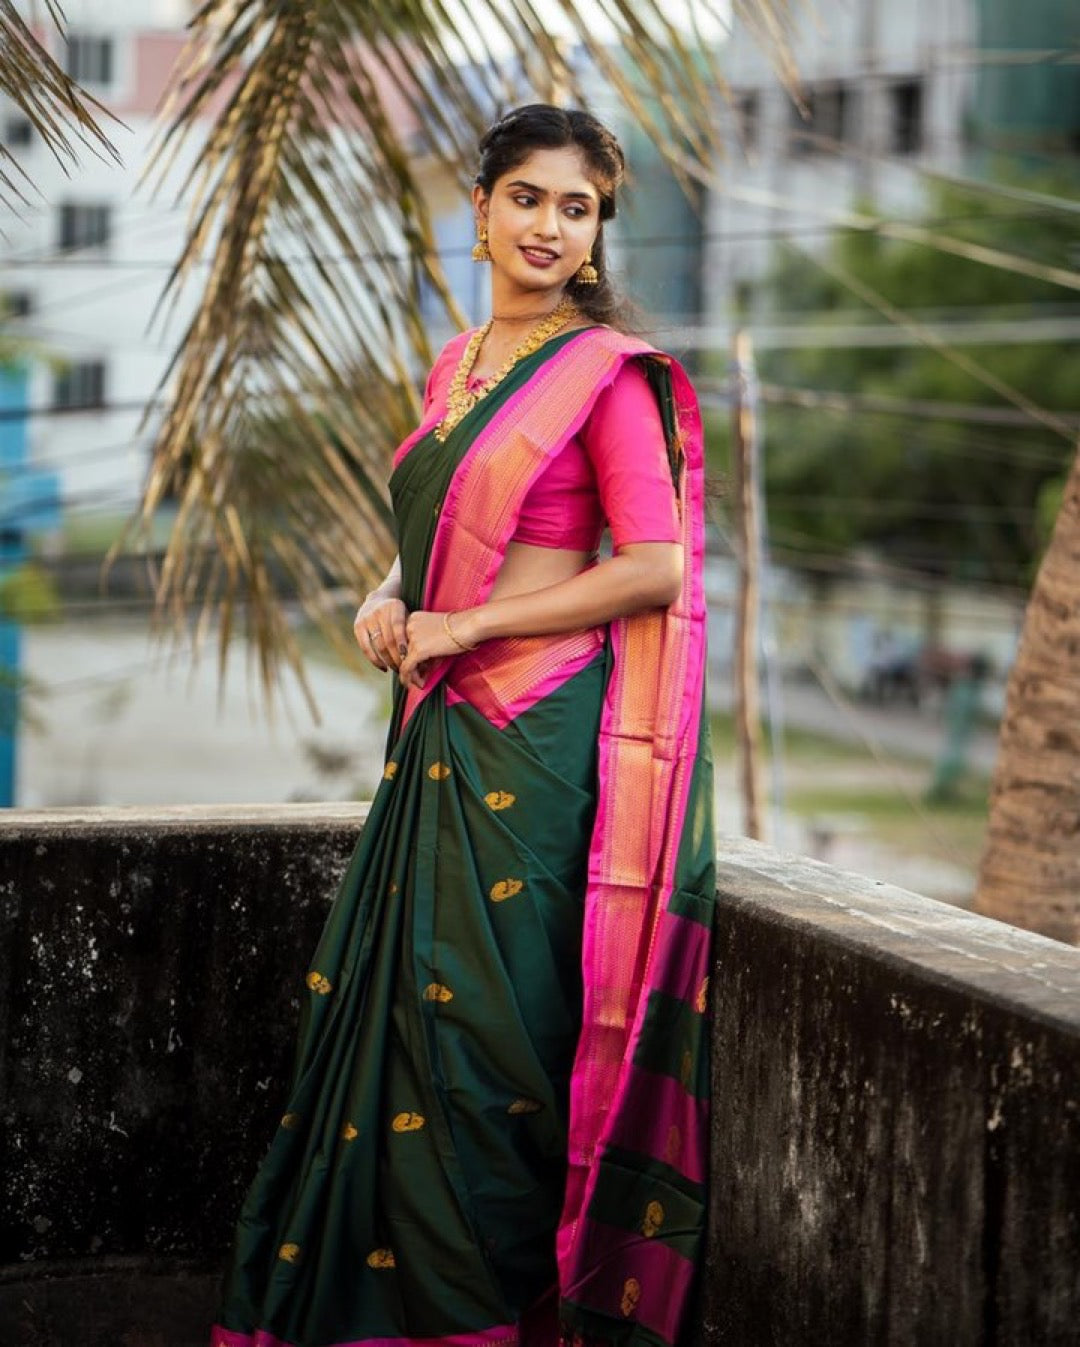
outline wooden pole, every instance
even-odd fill
[[[745,834],[754,839],[762,838],[762,797],[760,767],[761,736],[758,691],[758,663],[760,522],[755,489],[754,458],[756,439],[753,407],[747,395],[753,357],[750,333],[738,328],[733,337],[732,471],[734,505],[736,516],[736,558],[738,566],[738,584],[735,631],[734,680],[735,725]]]

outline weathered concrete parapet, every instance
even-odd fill
[[[286,807],[63,810],[7,813],[0,830],[0,1143],[5,1218],[0,1229],[0,1340],[4,1347],[185,1347],[205,1340],[218,1266],[247,1183],[279,1119],[307,963],[367,809],[357,806],[299,805]]]
[[[705,1341],[720,1347],[869,1347],[1029,1347],[1080,1343],[1080,950],[801,858],[791,859],[742,840],[724,842],[714,996],[712,1222],[704,1297]]]
[[[700,1328],[707,1347],[1006,1347],[1080,1342],[1080,951],[882,885],[740,841],[724,841],[714,1005],[712,1228]],[[279,1118],[306,965],[364,817],[361,807],[309,805],[249,808],[9,812],[0,826],[0,1115],[5,1219],[0,1224],[0,1342],[6,1347],[202,1347],[218,1270],[244,1190]]]

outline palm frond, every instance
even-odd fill
[[[475,0],[468,6],[422,0],[208,0],[192,19],[191,39],[173,84],[151,170],[160,184],[195,137],[202,142],[182,190],[191,207],[190,230],[163,297],[170,304],[200,270],[196,308],[162,384],[165,404],[141,515],[147,523],[166,498],[178,496],[176,521],[157,581],[158,602],[183,626],[198,611],[197,633],[216,629],[221,656],[242,623],[270,694],[286,663],[302,676],[300,652],[287,619],[286,599],[337,633],[348,629],[325,599],[335,584],[358,596],[383,571],[393,549],[384,483],[390,449],[415,423],[419,409],[414,380],[432,359],[425,317],[437,308],[455,325],[462,323],[437,257],[428,190],[436,174],[464,190],[472,176],[476,138],[493,117],[545,87],[587,103],[583,77],[562,44],[547,33],[539,0]],[[559,0],[566,27],[609,87],[661,148],[679,147],[680,162],[704,162],[716,147],[711,102],[719,76],[715,51],[671,22],[663,0]],[[781,50],[788,0],[741,0],[775,50]],[[616,36],[602,41],[594,32],[598,12]],[[711,0],[697,0],[697,13],[714,19]]]
[[[12,0],[0,0],[0,94],[10,100],[24,115],[59,162],[66,167],[76,161],[79,145],[119,162],[119,154],[97,122],[97,115],[109,118],[113,115],[66,74],[15,8]],[[27,191],[32,190],[30,179],[7,148],[0,142],[0,201],[10,207],[28,203]],[[63,32],[64,14],[54,0],[45,0],[45,7],[58,32]]]

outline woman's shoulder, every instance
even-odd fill
[[[606,324],[591,324],[578,329],[583,339],[591,344],[599,345],[615,354],[630,356],[663,356],[662,352],[642,338],[621,331]]]

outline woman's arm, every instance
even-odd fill
[[[570,578],[532,592],[510,596],[452,614],[413,612],[406,623],[408,654],[400,663],[399,676],[403,684],[423,685],[424,666],[433,659],[461,653],[463,649],[498,637],[555,634],[594,626],[646,609],[666,606],[674,600],[682,587],[683,549],[680,543],[641,542],[622,545],[614,556]]]

